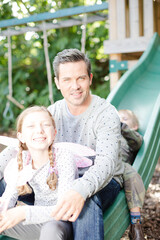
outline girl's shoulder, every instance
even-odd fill
[[[7,183],[11,185],[12,184],[15,182],[17,182],[18,185],[24,185],[19,182],[23,182],[22,181],[26,183],[30,178],[32,178],[32,171],[31,159],[30,155],[28,151],[24,151],[22,154],[23,164],[23,170],[19,172],[18,169],[18,164],[17,157],[11,159],[7,165],[4,171],[4,178],[6,182]]]
[[[11,182],[15,177],[16,179],[16,177],[18,173],[18,169],[17,158],[12,158],[8,163],[4,171],[4,178],[6,183],[7,183]]]

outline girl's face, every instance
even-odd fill
[[[56,133],[56,129],[54,128],[53,123],[51,118],[48,114],[47,112],[39,111],[31,113],[24,117],[22,125],[22,131],[17,133],[17,136],[19,140],[23,143],[27,143],[26,144],[29,150],[40,150],[42,151],[47,150],[48,152],[48,147],[53,143]]]

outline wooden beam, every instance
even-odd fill
[[[125,18],[126,24],[126,36],[128,39],[130,35],[130,31],[129,18],[129,4],[128,0],[126,0],[125,3],[125,12],[126,20]]]
[[[125,8],[125,0],[117,0],[117,5],[116,3],[117,7],[116,5],[117,9],[117,37],[120,41],[120,39],[124,39],[126,36],[126,23]]]
[[[109,38],[111,42],[114,40],[116,40],[118,36],[117,27],[118,29],[117,20],[117,0],[109,0],[109,6],[108,4],[109,10]],[[111,73],[109,74],[110,78],[110,90],[114,89],[113,88],[116,84],[119,78],[119,72],[114,72],[116,73]],[[111,60],[117,60],[121,59],[116,55],[118,54],[112,54],[114,55],[110,55],[109,58]]]
[[[119,70],[118,72],[114,72],[109,74],[110,78],[110,91],[115,87],[121,75],[121,73]],[[111,54],[110,56],[110,60],[114,60],[121,61],[121,54]]]
[[[128,63],[128,69],[132,68],[136,63],[137,65],[138,60],[129,60]]]
[[[143,1],[144,11],[144,36],[149,37],[153,36],[154,30],[154,23],[153,8],[153,0],[143,0],[144,2]]]
[[[160,36],[160,1],[158,5],[157,3],[157,31]]]
[[[144,20],[143,22],[144,17],[144,13],[143,8],[144,10],[143,1],[144,0],[139,0],[139,36],[144,36]]]
[[[46,29],[47,30],[52,29],[56,29],[69,27],[77,25],[82,25],[83,23],[83,19],[81,18],[72,18],[74,19],[70,19],[61,21],[57,21],[57,23],[47,23],[47,21],[45,25]],[[34,27],[21,27],[21,28],[17,30],[18,29],[10,29],[4,30],[0,32],[0,36],[8,36],[6,35],[10,34],[10,36],[23,34],[27,32],[34,32],[43,31],[43,26],[42,24],[38,24]],[[103,14],[99,15],[88,16],[86,23],[91,23],[97,21],[103,21],[107,19],[108,19],[108,15],[104,14],[102,15]]]
[[[19,19],[15,18],[7,20],[0,21],[0,28],[2,28],[12,26],[16,26],[29,23],[30,22],[46,21],[47,20],[60,18],[65,17],[82,14],[83,13],[88,13],[95,12],[103,10],[108,9],[108,3],[106,2],[102,2],[101,4],[97,4],[88,6],[80,6],[71,8],[63,9],[57,11],[52,13],[50,12],[46,12],[38,14],[35,14],[31,16],[25,18]]]
[[[137,38],[139,35],[139,4],[138,0],[129,0],[129,7],[130,23],[130,37],[133,38]]]
[[[105,40],[104,43],[104,52],[105,54],[122,53],[136,52],[140,52],[144,51],[147,47],[148,44],[150,40],[150,38],[143,37],[139,37],[135,39],[129,38],[127,38],[122,41],[123,40],[115,40],[109,41],[111,40]]]
[[[116,9],[117,11],[116,5],[117,1],[115,0],[109,0],[109,6],[108,4],[109,12],[109,39],[112,40],[118,39],[117,38],[117,13]]]

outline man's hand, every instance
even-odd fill
[[[69,190],[69,191],[65,193],[63,197],[59,200],[52,213],[52,217],[57,220],[63,220],[68,221],[66,220],[73,222],[77,219],[84,205],[85,200],[84,199],[78,192],[71,190]]]
[[[0,216],[0,233],[7,229],[14,227],[14,226],[25,219],[25,212],[23,207],[19,206],[20,207],[15,207],[8,210],[2,214]]]

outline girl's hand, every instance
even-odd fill
[[[9,209],[4,213],[0,214],[0,233],[7,229],[14,227],[15,225],[24,220],[25,220],[25,211],[23,206],[18,206],[20,207],[16,207]]]

